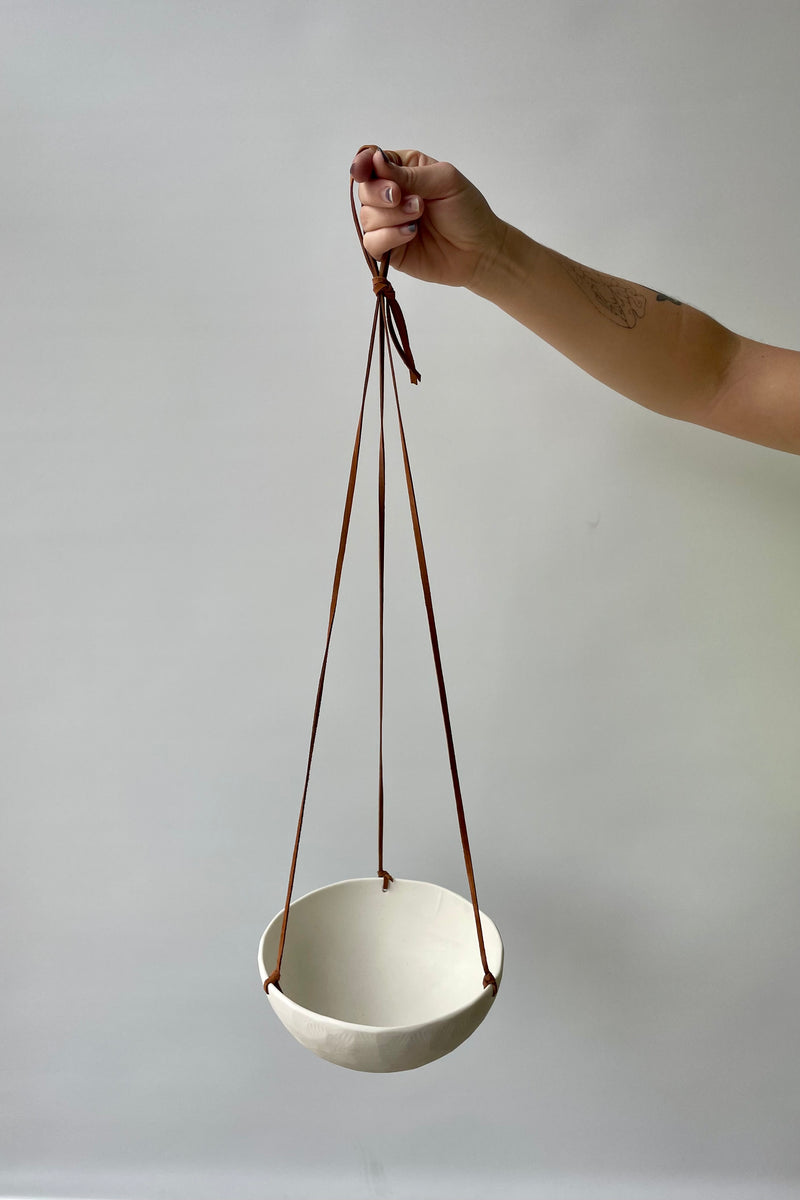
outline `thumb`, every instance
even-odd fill
[[[372,150],[371,173],[373,178],[387,179],[398,184],[402,192],[407,195],[413,194],[429,200],[441,198],[453,192],[458,174],[450,164],[441,162],[416,150],[385,151],[375,146],[365,146],[359,153],[358,160],[370,162],[365,151]]]

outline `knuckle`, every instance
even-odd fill
[[[368,206],[362,206],[359,216],[362,229],[365,233],[371,232],[376,228],[376,224],[374,210]]]
[[[385,240],[381,235],[374,233],[367,233],[364,237],[364,245],[369,254],[376,258],[382,257],[386,250]]]

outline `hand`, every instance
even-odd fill
[[[417,151],[389,152],[394,162],[375,146],[365,146],[358,152],[351,167],[351,175],[359,184],[360,216],[366,250],[378,260],[391,250],[391,266],[422,280],[454,286],[471,287],[496,257],[504,238],[506,226],[492,211],[481,193],[452,165],[440,162]]]

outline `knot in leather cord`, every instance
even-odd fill
[[[378,877],[383,880],[382,892],[387,892],[390,883],[394,882],[394,877],[387,871],[382,869],[377,872]]]
[[[385,294],[388,299],[394,299],[396,292],[386,276],[378,274],[372,276],[373,291],[375,295]]]
[[[497,996],[498,988],[497,981],[492,973],[487,971],[484,977],[483,983],[483,987],[491,986],[493,991],[493,995]]]
[[[385,274],[373,271],[372,276],[373,291],[379,301],[385,301],[387,315],[386,328],[403,362],[409,371],[412,384],[420,383],[421,377],[415,365],[411,349],[405,320],[393,287],[389,282]]]

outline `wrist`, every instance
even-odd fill
[[[468,290],[481,297],[502,307],[517,287],[529,288],[541,247],[509,223],[496,218],[496,227],[468,285]]]

